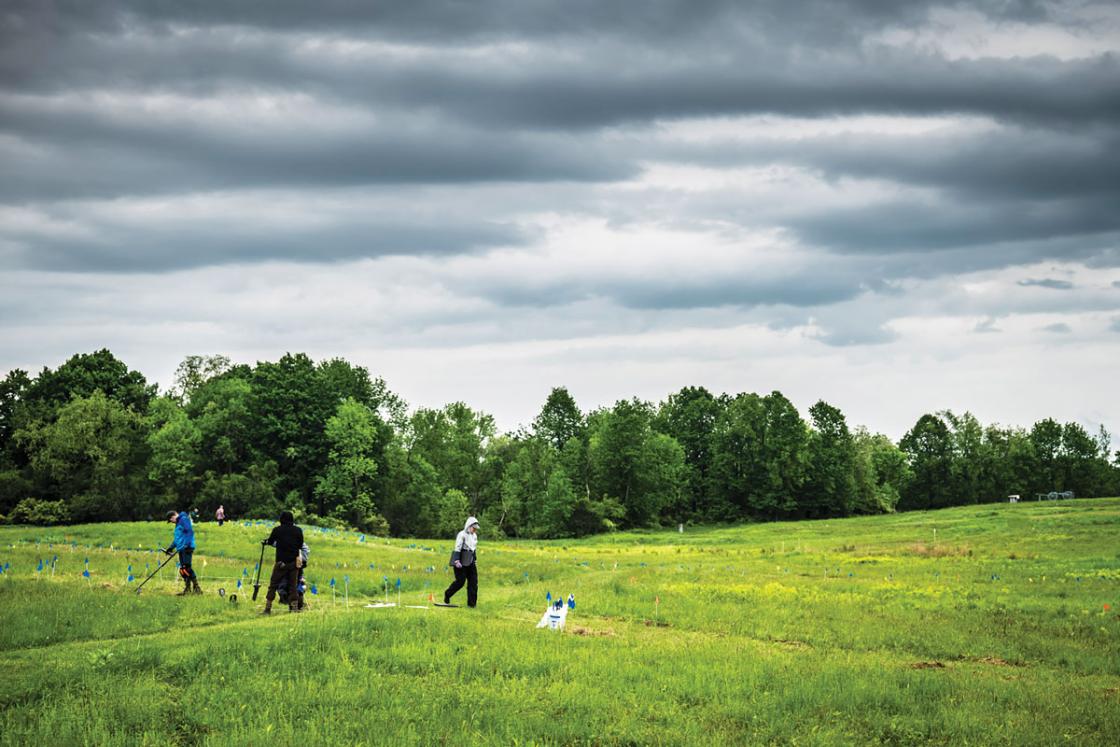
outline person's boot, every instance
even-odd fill
[[[182,591],[179,592],[175,595],[180,596],[187,595],[190,591],[190,581],[185,578],[185,585]]]
[[[266,601],[265,607],[262,610],[260,614],[263,615],[271,615],[271,601]]]
[[[202,590],[199,585],[197,579],[192,579],[193,592],[197,594],[201,594]]]

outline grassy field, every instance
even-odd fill
[[[248,597],[264,524],[199,525],[196,564],[206,594],[176,598],[173,563],[138,595],[132,589],[160,559],[151,548],[170,539],[170,525],[138,523],[51,528],[0,527],[0,744],[451,744],[1119,744],[1120,726],[1120,499],[984,506],[856,519],[611,535],[580,541],[494,543],[481,534],[479,609],[365,608],[369,600],[391,600],[419,606],[446,587],[450,540],[388,541],[309,529],[311,610],[262,618]],[[576,597],[565,633],[535,629],[548,593]],[[241,596],[235,604],[216,594],[219,587]]]

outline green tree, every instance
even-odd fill
[[[145,413],[156,389],[155,385],[148,385],[145,378],[141,373],[131,370],[106,348],[93,353],[74,355],[55,370],[45,368],[27,389],[25,399],[37,409],[37,419],[49,420],[51,415],[74,398],[87,398],[100,391],[105,398],[115,401],[136,413]]]
[[[952,468],[953,451],[952,438],[948,427],[939,416],[925,413],[901,440],[900,447],[907,455],[911,476],[900,500],[899,508],[905,510],[939,508],[951,505],[951,493],[947,488],[952,482]]]
[[[181,405],[187,404],[194,393],[207,382],[226,373],[231,370],[231,360],[223,355],[191,355],[184,359],[178,366],[174,375],[174,382],[167,394]]]
[[[410,421],[408,436],[410,452],[422,457],[437,470],[443,489],[454,488],[466,494],[472,503],[478,504],[484,487],[484,455],[488,441],[496,435],[492,416],[476,412],[461,402],[455,402],[439,410],[421,408],[416,411]]]
[[[564,470],[557,466],[549,475],[541,504],[541,520],[537,528],[542,537],[569,537],[577,533],[572,521],[577,503],[577,497],[570,480]]]
[[[584,426],[584,417],[571,394],[563,387],[557,387],[552,389],[533,425],[533,434],[550,444],[558,451],[572,438],[580,434]]]
[[[704,387],[684,387],[678,392],[669,396],[660,406],[652,424],[655,429],[675,439],[682,446],[686,468],[686,492],[688,499],[679,516],[680,520],[717,518],[727,516],[725,508],[716,508],[719,502],[712,499],[709,482],[712,465],[712,435],[725,403],[715,397]]]
[[[12,369],[0,383],[0,468],[7,466],[23,466],[16,463],[8,448],[16,430],[22,425],[20,418],[21,405],[31,385],[31,381],[26,372],[19,369]]]
[[[173,505],[184,506],[191,502],[195,496],[198,479],[199,448],[202,438],[198,427],[173,398],[159,397],[152,400],[145,422],[149,454],[148,467],[148,477],[157,493],[168,499]]]
[[[1098,443],[1080,424],[1071,422],[1065,424],[1062,428],[1061,445],[1059,459],[1059,468],[1064,489],[1073,491],[1077,495],[1083,497],[1098,497],[1105,486],[1101,484],[1101,471],[1099,467]]]
[[[504,532],[515,536],[538,537],[552,536],[553,527],[545,516],[544,503],[550,476],[556,467],[557,459],[556,451],[543,438],[531,437],[517,440],[516,454],[505,470],[501,480],[502,525]]]
[[[807,464],[806,479],[799,507],[802,514],[811,518],[849,515],[854,510],[856,502],[855,464],[856,454],[855,444],[843,413],[837,408],[820,400],[809,409],[813,427],[807,446]]]
[[[318,479],[315,490],[319,515],[340,519],[362,530],[375,533],[387,529],[387,522],[379,515],[375,500],[377,484],[378,464],[375,456],[380,436],[379,419],[367,406],[354,399],[346,399],[338,407],[336,414],[326,422],[326,435],[330,448],[327,466],[322,476]]]
[[[305,353],[288,354],[275,363],[261,362],[252,370],[249,408],[252,418],[251,441],[265,457],[276,462],[280,469],[282,490],[286,494],[294,492],[305,505],[312,503],[316,479],[325,469],[330,447],[325,434],[326,423],[345,396],[328,385],[336,378],[326,376]],[[335,376],[338,371],[330,367]]]
[[[741,394],[730,400],[720,417],[713,432],[713,484],[742,515],[771,518],[792,516],[797,510],[797,499],[805,480],[809,431],[796,409],[780,392],[775,391],[765,397],[754,394]]]
[[[218,475],[244,473],[253,464],[261,459],[253,437],[254,417],[252,411],[251,385],[246,379],[231,376],[210,380],[193,392],[186,410],[199,433],[199,473],[210,471]]]
[[[856,494],[853,512],[867,514],[893,512],[899,503],[902,490],[910,478],[906,454],[885,435],[869,433],[865,428],[858,428],[853,437],[855,452],[853,471]]]
[[[387,462],[388,486],[381,508],[393,534],[399,536],[435,536],[439,507],[443,494],[437,471],[422,455],[408,451],[399,440],[393,440],[386,449]]]
[[[1034,424],[1028,436],[1034,451],[1036,469],[1032,492],[1041,493],[1064,490],[1062,469],[1060,462],[1062,443],[1062,427],[1055,420],[1047,418]]]
[[[88,397],[74,399],[60,410],[56,421],[18,431],[16,437],[29,446],[34,470],[55,487],[55,494],[67,501],[71,514],[78,521],[98,521],[141,517],[151,510],[142,477],[146,457],[143,422],[140,415],[97,390]]]
[[[664,509],[678,503],[684,489],[685,475],[683,451],[672,437],[653,432],[651,425],[652,410],[647,403],[636,399],[619,401],[612,409],[599,411],[589,421],[588,461],[592,496],[600,500],[615,499],[624,507],[626,526],[646,526],[656,520]]]
[[[440,537],[454,537],[464,527],[464,523],[471,513],[470,505],[468,496],[458,489],[453,488],[446,490],[437,502],[436,535]]]

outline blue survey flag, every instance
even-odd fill
[[[546,600],[547,602],[551,602],[552,601],[552,597],[550,591],[546,593]]]
[[[240,578],[237,581],[236,588],[240,590],[242,587],[242,582]]]
[[[127,580],[128,583],[132,583],[134,581],[134,577],[133,574],[129,573]]]
[[[395,584],[396,588],[399,590],[401,586],[401,579],[397,577]]]
[[[317,595],[318,593],[317,586],[313,583],[310,590],[313,595]]]
[[[43,563],[42,559],[40,559],[38,564],[37,571],[41,572],[42,571],[44,566]]]
[[[569,609],[575,609],[576,605],[575,599],[573,594],[569,594],[568,600],[567,601],[567,605]]]
[[[83,571],[82,576],[86,578],[90,578],[90,571],[87,569]]]
[[[330,579],[329,586],[333,588],[337,585],[336,584],[335,577],[334,579],[333,577]]]

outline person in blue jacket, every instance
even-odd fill
[[[185,584],[184,588],[178,595],[185,595],[192,591],[192,585],[194,593],[202,593],[195,573],[192,567],[192,558],[195,547],[195,541],[193,527],[190,517],[186,512],[169,511],[167,515],[167,521],[175,525],[172,544],[163,551],[169,556],[177,551],[179,555],[179,573]]]

